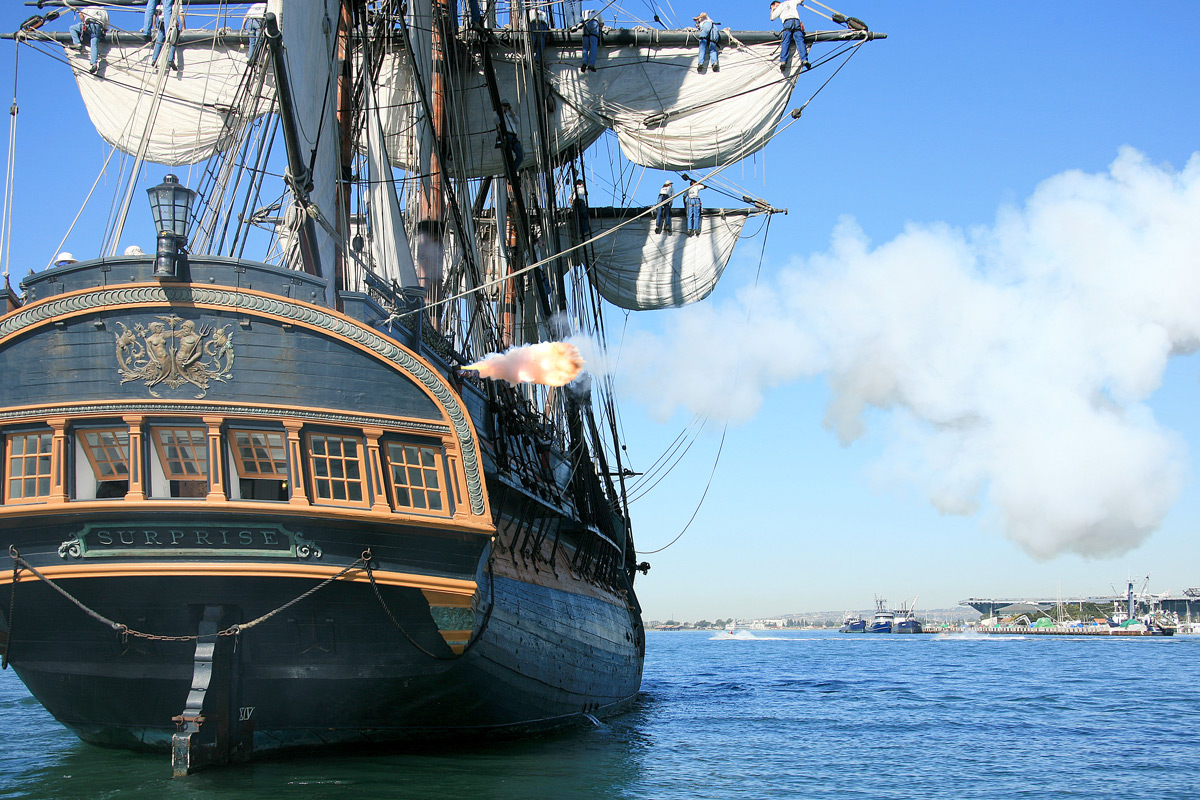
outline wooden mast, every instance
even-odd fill
[[[337,38],[337,57],[339,64],[337,83],[337,114],[340,137],[340,155],[341,172],[344,176],[352,174],[354,158],[352,136],[354,128],[354,116],[350,50],[350,38],[353,27],[353,19],[348,0],[340,2]],[[344,240],[350,240],[353,232],[350,222],[351,198],[351,182],[344,179],[339,194],[339,203],[341,212],[338,216],[338,226]],[[334,285],[337,291],[337,309],[342,310],[341,291],[347,289],[344,248],[338,248],[334,267]]]
[[[428,180],[422,181],[418,208],[416,269],[426,296],[426,302],[432,304],[439,301],[443,251],[442,239],[445,227],[444,178],[440,153],[447,129],[445,94],[445,28],[449,15],[447,0],[431,0],[430,74],[427,78],[431,97],[430,120],[433,138],[429,154]],[[430,316],[431,323],[439,330],[439,314],[435,307]]]

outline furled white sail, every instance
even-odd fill
[[[592,235],[606,234],[589,246],[593,258],[587,271],[592,283],[605,299],[622,308],[633,310],[649,310],[686,305],[706,298],[714,289],[728,263],[748,216],[744,210],[727,211],[718,209],[704,211],[700,236],[687,236],[682,215],[674,217],[671,233],[654,233],[654,214],[634,217],[597,215],[590,219]],[[638,210],[629,210],[631,216]]]
[[[247,69],[246,46],[233,46],[211,42],[177,46],[181,70],[168,72],[163,79],[162,97],[155,110],[154,93],[160,78],[151,60],[153,44],[104,46],[103,63],[98,74],[89,74],[87,57],[68,48],[69,59],[90,118],[102,138],[125,153],[137,154],[144,134],[149,138],[144,160],[174,166],[200,162],[228,146],[240,124],[270,111],[275,94],[270,79],[254,95],[242,89]],[[258,90],[258,83],[244,82]]]
[[[696,45],[646,44],[603,48],[595,72],[579,72],[579,47],[547,47],[545,73],[554,97],[553,109],[545,111],[552,158],[593,144],[606,127],[614,130],[627,159],[648,167],[670,170],[711,167],[740,159],[763,148],[783,115],[796,80],[779,73],[776,44],[728,45],[721,50],[721,70],[698,73]],[[459,73],[449,99],[451,171],[471,177],[503,174],[502,150],[496,148],[496,119],[482,69]],[[390,109],[384,124],[394,165],[417,170],[417,133],[423,109],[413,87],[411,60],[402,50],[389,53],[380,72],[381,106]],[[493,55],[500,96],[511,103],[520,118],[520,136],[527,167],[533,162],[536,106],[531,96],[530,76],[511,53],[498,46]]]
[[[385,146],[385,139],[379,116],[375,90],[368,73],[364,73],[364,98],[368,172],[368,239],[371,255],[377,271],[386,279],[406,288],[421,288],[400,209]]]
[[[333,35],[340,10],[339,0],[308,0],[304,3],[285,3],[281,0],[268,0],[268,11],[277,15],[287,62],[287,78],[293,89],[294,112],[302,153],[311,154],[312,189],[302,210],[293,202],[286,212],[302,222],[300,213],[314,220],[315,254],[319,267],[315,272],[328,280],[325,302],[335,303],[334,267],[337,243],[338,197],[338,179],[341,172],[337,120],[330,110],[336,107],[335,52]],[[287,259],[294,268],[299,262],[294,252]]]
[[[785,112],[797,78],[780,74],[777,43],[742,45],[736,44],[721,49],[719,71],[697,72],[697,46],[657,45],[602,48],[596,63],[596,72],[578,73],[578,49],[561,48],[556,55],[570,63],[556,62],[553,80],[557,92],[569,106],[601,120],[615,131],[625,157],[637,164],[662,170],[681,170],[719,166],[751,155],[764,147]]]

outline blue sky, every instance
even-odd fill
[[[1195,477],[1200,360],[1193,356],[1121,361],[1121,326],[1105,337],[1106,321],[1154,332],[1161,317],[1095,313],[1151,268],[1162,287],[1142,305],[1189,300],[1198,256],[1165,246],[1177,238],[1130,213],[1117,220],[1164,252],[1155,264],[1091,271],[1068,254],[1085,252],[1090,229],[1053,252],[1047,280],[1060,288],[1058,296],[1028,276],[1039,269],[1037,246],[1018,247],[1010,274],[1004,235],[1014,219],[1029,222],[1064,198],[1122,190],[1109,171],[1118,159],[1164,193],[1164,213],[1186,206],[1184,168],[1197,150],[1200,8],[1192,3],[858,2],[840,9],[890,36],[866,45],[766,152],[724,174],[790,213],[772,220],[768,238],[744,241],[717,292],[697,310],[608,318],[628,365],[661,346],[654,377],[631,368],[615,375],[629,397],[621,408],[631,468],[645,471],[691,419],[690,401],[713,416],[683,461],[632,508],[640,550],[658,550],[685,528],[713,475],[703,505],[679,542],[647,558],[654,568],[638,587],[648,617],[694,619],[869,607],[876,592],[895,602],[918,595],[922,607],[947,607],[966,597],[1095,594],[1149,574],[1155,591],[1200,585],[1200,506]],[[46,263],[91,184],[107,150],[93,134],[66,70],[22,49],[12,280]],[[1066,462],[1060,487],[1050,447],[1042,454],[994,395],[1008,390],[1034,401],[1057,379],[1056,362],[1070,375],[1084,362],[1104,374],[1079,373],[1088,403],[1112,409],[1100,419],[1124,422],[1092,461],[1135,468],[1097,473]],[[845,445],[826,421],[840,381],[890,375],[902,381],[928,367],[919,349],[896,353],[875,372],[864,358],[863,336],[926,345],[956,390],[935,398],[938,382],[902,386],[904,400],[854,414],[838,404],[843,436],[860,420],[862,435]],[[1091,522],[1103,534],[1071,536],[1010,523],[1018,502],[998,502],[993,489],[1023,472],[1046,476],[1038,499],[1062,514],[1124,500]],[[683,354],[680,331],[714,361],[705,398],[640,397],[638,391],[697,371],[673,362]],[[732,29],[770,29],[768,3],[712,2],[703,5],[659,4],[663,19],[688,20],[701,10]],[[1032,314],[1049,310],[1057,326],[1013,325],[1026,338],[977,338],[979,315]],[[102,202],[66,244],[78,256],[95,256],[106,207]],[[968,430],[981,418],[1004,436],[959,438],[936,414],[949,407]],[[712,401],[726,395],[759,404],[727,425]],[[1053,438],[1075,418],[1061,410],[1026,418]],[[13,3],[0,10],[0,27],[11,30],[33,10]],[[12,86],[13,46],[0,47],[0,86]],[[797,86],[796,106],[829,74],[818,70]],[[125,239],[150,247],[149,225],[132,225]],[[836,305],[862,299],[860,326]],[[1135,525],[1121,553],[1121,526],[1103,526],[1109,517]],[[1049,352],[1062,360],[1028,365],[1026,352]],[[1009,441],[1024,443],[1014,459],[995,455]],[[767,354],[722,359],[728,346]],[[947,475],[973,483],[974,492],[941,482]],[[641,183],[651,194],[662,181],[652,172]],[[828,27],[816,14],[805,14],[809,30]],[[591,184],[594,205],[605,200],[600,181]],[[761,295],[749,300],[757,273]]]
[[[767,180],[744,181],[790,213],[772,222],[759,281],[780,293],[779,275],[812,275],[845,216],[853,218],[872,251],[893,245],[915,226],[969,238],[975,232],[995,233],[998,216],[1023,215],[1040,184],[1072,171],[1105,176],[1125,146],[1138,150],[1152,169],[1176,177],[1197,150],[1198,108],[1193,98],[1200,62],[1188,40],[1200,26],[1200,8],[1190,4],[860,3],[839,10],[863,19],[890,38],[867,45],[807,109],[803,121],[773,143],[758,163]],[[709,618],[823,609],[869,608],[876,592],[894,601],[919,595],[922,607],[947,607],[966,597],[1106,593],[1132,575],[1157,592],[1200,584],[1197,493],[1193,463],[1199,435],[1195,417],[1200,361],[1180,354],[1121,402],[1120,412],[1174,447],[1168,472],[1176,481],[1153,532],[1113,533],[1097,548],[1083,535],[1075,552],[1030,554],[1057,534],[1028,530],[1024,546],[1016,542],[984,483],[974,513],[947,514],[934,507],[920,467],[910,462],[913,415],[903,408],[866,408],[864,435],[845,447],[823,423],[834,394],[826,371],[786,379],[764,393],[761,409],[748,421],[731,424],[704,505],[682,539],[663,552],[646,557],[654,567],[638,589],[650,617]],[[641,550],[665,546],[686,525],[713,471],[722,424],[714,419],[680,466],[633,508]],[[714,341],[725,339],[749,305],[741,294],[755,279],[761,240],[744,243],[711,302]],[[1092,477],[1068,464],[1063,485],[1047,484],[1048,504],[1104,503],[1107,483],[1123,483],[1123,474]],[[631,418],[625,403],[631,451],[659,453],[650,441],[671,440],[691,416],[685,409],[661,427]],[[731,28],[766,24],[765,4],[711,3],[704,9]],[[702,332],[704,324],[690,308],[673,319],[630,323],[654,331],[669,348],[674,328]],[[944,286],[911,284],[926,273],[897,269],[895,292],[937,296]],[[979,369],[981,386],[1005,380],[1038,396],[1037,375],[999,375]],[[961,321],[949,313],[930,319],[947,341],[962,336]],[[1023,297],[1027,281],[993,274],[974,281],[988,288],[1009,284]],[[1172,267],[1182,276],[1197,272],[1200,260],[1194,250]],[[1117,440],[1101,461],[1123,462],[1125,440]],[[1053,477],[1038,447],[1022,453]],[[1104,362],[1113,352],[1083,345],[1087,357]],[[1030,423],[1064,426],[1070,414]],[[811,91],[802,79],[795,97],[799,105]],[[1033,350],[1044,345],[1033,335],[1025,343]],[[881,336],[905,334],[880,325]],[[965,349],[984,363],[988,352]],[[975,372],[965,370],[965,393]],[[1067,309],[1076,304],[1065,286]],[[1135,504],[1143,491],[1129,488]]]

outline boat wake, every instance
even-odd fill
[[[739,631],[722,631],[714,634],[709,640],[759,640],[759,638],[749,631],[741,630]],[[770,637],[773,638],[780,638],[778,637]]]
[[[936,638],[940,641],[969,641],[973,642],[996,641],[1006,641],[1023,640],[1029,637],[1020,634],[1004,635],[986,635],[975,632],[956,632],[939,634]]]

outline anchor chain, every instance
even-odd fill
[[[455,660],[460,657],[457,653],[448,656],[431,652],[416,641],[398,621],[382,597],[374,578],[371,563],[371,552],[368,548],[363,554],[363,558],[366,562],[366,572],[373,591],[382,608],[393,625],[411,645],[426,655],[437,660],[448,661]]]

